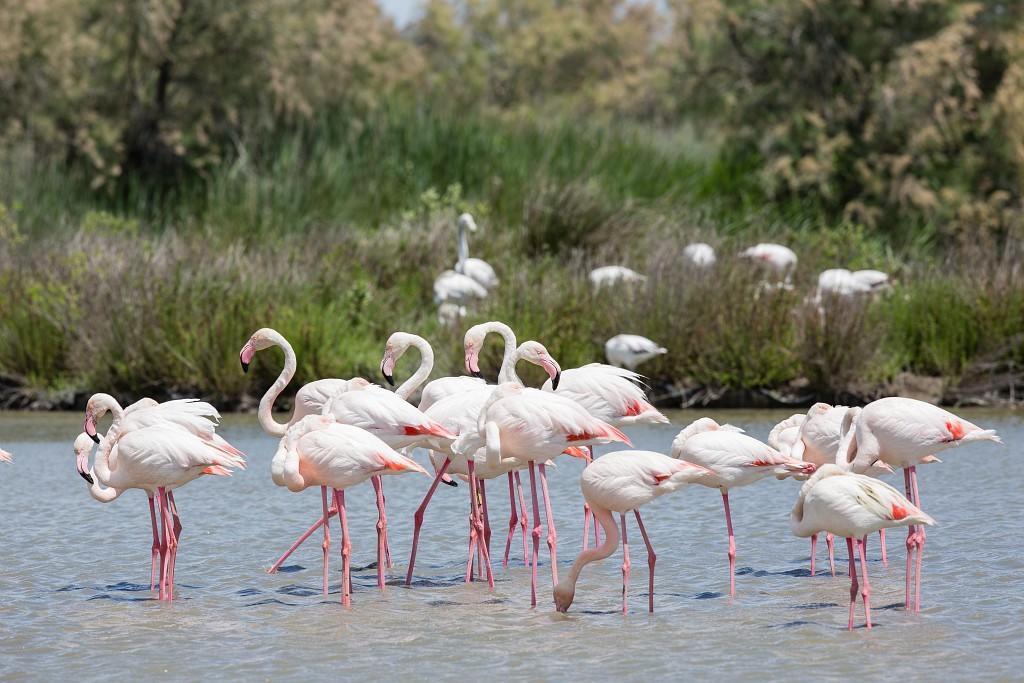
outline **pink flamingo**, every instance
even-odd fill
[[[670,420],[648,402],[641,386],[642,376],[630,370],[599,363],[593,363],[580,367],[562,371],[557,393],[578,403],[593,416],[619,428],[635,424],[668,424]],[[589,503],[584,502],[583,550],[588,548],[588,533],[590,518]],[[556,391],[550,378],[541,388],[546,391]],[[595,545],[600,543],[596,518],[594,519]],[[592,461],[594,457],[592,449],[588,450],[587,462]]]
[[[151,498],[150,509],[154,532],[154,559],[158,551],[161,558],[159,599],[173,600],[174,572],[182,527],[171,491],[204,474],[228,476],[233,468],[245,468],[244,455],[215,433],[218,413],[210,404],[190,399],[171,401],[159,405],[147,398],[125,410],[110,395],[100,393],[92,396],[86,406],[84,430],[86,436],[101,445],[92,469],[88,470],[88,450],[82,449],[82,442],[76,440],[76,456],[79,473],[90,483],[90,492],[105,502],[110,493],[92,491],[97,482],[114,491],[114,499],[128,488],[142,488],[149,495],[155,491],[162,522],[163,538],[157,543],[155,515]],[[95,422],[108,412],[113,412],[113,422],[102,440],[98,435]]]
[[[622,592],[622,610],[625,615],[628,609],[628,586],[631,566],[626,525],[626,513],[632,510],[647,548],[649,572],[649,611],[654,612],[654,579],[656,556],[638,509],[657,497],[677,490],[711,473],[703,467],[654,452],[632,450],[611,453],[590,464],[583,470],[580,481],[581,489],[597,520],[605,529],[605,542],[591,550],[582,550],[569,572],[568,577],[554,587],[553,593],[556,610],[565,613],[573,602],[577,580],[583,568],[592,561],[608,558],[618,546],[618,534],[612,512],[619,513],[623,539]]]
[[[278,423],[273,416],[273,406],[277,399],[294,376],[297,366],[297,359],[293,348],[284,336],[271,328],[260,328],[252,334],[240,351],[239,358],[243,372],[247,372],[256,352],[276,346],[281,348],[284,354],[284,366],[278,377],[260,400],[258,418],[260,425],[269,436],[280,438],[284,436],[288,428],[306,416],[320,414],[329,398],[339,393],[366,388],[370,383],[361,377],[349,380],[330,378],[316,380],[302,386],[295,395],[293,413],[287,423]],[[304,532],[267,571],[274,574],[297,548],[323,524],[323,520],[319,518],[316,523]],[[328,496],[327,487],[323,487],[321,492],[324,499]],[[329,532],[325,529],[325,544],[329,544]],[[331,515],[336,514],[336,508],[330,507]],[[384,510],[379,510],[379,518],[384,517]]]
[[[485,446],[488,461],[496,463],[511,459],[528,462],[534,515],[531,590],[531,606],[536,606],[537,567],[541,530],[534,464],[539,461],[540,482],[543,493],[553,585],[557,584],[557,536],[548,492],[545,461],[554,459],[568,448],[618,442],[630,444],[628,437],[616,428],[592,416],[577,403],[553,393],[523,387],[515,383],[504,383],[494,390],[481,411],[477,431],[461,435],[453,446],[456,453],[472,453]]]
[[[860,591],[865,610],[866,628],[871,629],[870,600],[870,586],[866,560],[865,543],[867,535],[883,528],[917,525],[932,525],[935,521],[892,487],[874,478],[845,471],[839,466],[825,463],[803,485],[790,517],[792,532],[799,537],[806,537],[824,531],[846,537],[851,581],[848,629],[853,630],[858,583],[854,548],[855,544],[859,553],[863,584]]]
[[[917,508],[921,506],[917,483],[916,465],[936,461],[934,453],[981,440],[1003,443],[994,430],[985,430],[945,410],[926,402],[900,397],[888,397],[873,402],[861,409],[851,409],[844,419],[843,439],[838,448],[838,462],[847,464],[854,472],[863,473],[874,467],[884,466],[903,469],[907,496]],[[926,535],[922,525],[912,523],[908,530],[907,547],[905,610],[920,611],[921,564]],[[913,602],[911,592],[912,568],[914,579]]]
[[[798,473],[808,474],[814,471],[814,465],[785,456],[773,448],[742,433],[741,429],[728,425],[720,425],[710,418],[704,417],[693,422],[679,433],[672,444],[672,457],[700,465],[712,471],[711,475],[703,477],[695,483],[721,490],[729,540],[728,552],[730,577],[730,596],[735,596],[735,559],[736,551],[729,502],[729,489],[749,485],[772,474],[781,479]]]
[[[499,475],[503,472],[508,474],[511,515],[504,563],[507,567],[511,541],[518,522],[522,525],[525,560],[527,516],[518,471],[524,464],[512,461],[501,465],[489,464],[480,473],[476,472],[477,453],[457,453],[447,444],[439,444],[443,447],[432,449],[431,456],[437,474],[434,482],[428,490],[414,516],[414,532],[406,585],[411,585],[419,536],[425,512],[438,485],[449,472],[466,475],[471,484],[471,512],[470,557],[475,546],[486,552],[486,562],[481,562],[490,573],[489,550],[490,527],[485,515],[482,519],[476,504],[477,496],[472,493],[478,483],[484,491],[481,479]],[[480,412],[496,387],[484,384],[480,388],[459,392],[435,402],[425,411],[426,415],[459,436],[478,430]],[[543,367],[551,378],[558,378],[560,367],[541,344],[531,341],[511,350],[504,358],[501,375],[513,378],[512,383],[521,383],[514,371],[516,363],[521,360]],[[488,328],[493,327],[514,338],[510,329],[502,323],[489,323],[471,329],[467,334],[466,347],[478,351]],[[520,516],[516,514],[514,489],[518,487],[520,504],[523,508]],[[477,537],[484,538],[484,543],[476,546]]]
[[[0,462],[8,463],[12,463],[12,457],[10,453],[1,449],[0,450]]]
[[[398,361],[410,347],[417,349],[420,355],[420,363],[415,373],[395,389],[395,394],[405,400],[410,400],[412,396],[429,377],[434,365],[434,353],[427,339],[414,334],[403,332],[395,332],[387,340],[381,363],[381,372],[388,384],[394,386],[394,369]],[[440,377],[423,385],[418,407],[421,411],[425,411],[436,402],[448,396],[484,387],[486,383],[483,379],[466,376]]]
[[[347,524],[344,494],[346,489],[377,476],[426,471],[412,459],[402,455],[391,448],[383,441],[365,430],[337,422],[329,415],[306,417],[290,427],[278,449],[284,452],[282,476],[289,491],[298,492],[312,486],[331,486],[342,529],[341,554],[343,571],[341,601],[344,606],[351,605],[351,542]],[[378,576],[383,558],[382,537],[378,528]],[[323,527],[327,528],[329,521],[328,502],[323,496]],[[328,568],[326,556],[324,579],[326,585]]]

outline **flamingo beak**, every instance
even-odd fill
[[[540,359],[540,364],[548,374],[552,382],[552,389],[556,391],[560,380],[560,367],[556,361],[548,355]]]
[[[384,378],[391,387],[395,386],[393,375],[394,363],[394,359],[391,354],[386,354],[381,363],[381,372]]]
[[[83,430],[96,444],[100,444],[100,437],[98,436],[95,424],[95,419],[91,413],[87,413],[83,426]]]
[[[467,372],[474,377],[479,378],[484,378],[479,368],[478,359],[479,361],[479,352],[472,348],[466,351],[465,364]]]
[[[244,373],[247,373],[248,369],[256,350],[252,341],[250,340],[241,350],[239,356],[241,367]]]
[[[91,485],[94,483],[93,479],[88,470],[88,451],[83,451],[76,454],[76,464],[78,472],[83,479]]]

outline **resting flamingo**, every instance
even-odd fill
[[[730,580],[730,596],[735,595],[735,544],[729,502],[729,489],[752,484],[765,477],[773,474],[780,478],[799,473],[808,474],[814,471],[813,465],[783,455],[772,447],[742,433],[741,429],[728,425],[720,425],[711,418],[705,417],[695,421],[681,431],[672,443],[672,457],[698,464],[712,471],[711,475],[703,477],[696,483],[721,490],[728,533],[728,549]]]
[[[651,451],[630,450],[615,452],[604,456],[584,469],[580,479],[580,487],[596,518],[605,530],[605,542],[590,550],[584,549],[576,559],[566,579],[554,586],[553,593],[556,610],[566,612],[574,599],[576,583],[583,568],[592,561],[608,558],[618,545],[618,533],[612,513],[619,512],[623,544],[623,566],[622,610],[625,615],[628,609],[628,586],[631,566],[626,525],[626,513],[632,511],[647,548],[649,572],[649,611],[654,612],[654,579],[656,556],[638,508],[663,495],[677,490],[711,473],[703,467]]]
[[[172,401],[127,412],[110,395],[99,393],[92,396],[86,405],[84,433],[101,447],[91,471],[86,472],[87,458],[78,457],[79,471],[87,481],[94,479],[104,486],[118,490],[133,488],[155,491],[163,527],[159,596],[161,600],[173,600],[174,571],[181,530],[171,489],[177,488],[204,474],[226,476],[235,468],[245,468],[244,455],[216,434],[217,411],[210,404],[190,399]],[[113,421],[103,439],[98,436],[95,422],[108,412],[113,412]]]
[[[312,381],[300,387],[295,396],[293,412],[287,423],[278,423],[273,416],[274,403],[294,376],[297,366],[297,359],[293,347],[282,334],[271,328],[260,328],[252,334],[240,351],[239,358],[242,370],[247,373],[256,352],[277,346],[284,352],[284,366],[278,376],[260,400],[258,412],[259,423],[268,436],[282,438],[289,427],[306,416],[320,414],[328,400],[339,393],[366,388],[371,383],[361,378],[345,379],[328,378]],[[268,573],[275,573],[299,546],[323,524],[321,519],[315,523],[294,542],[268,569]],[[379,523],[386,515],[383,507],[378,512]],[[326,499],[328,495],[327,487],[322,487],[322,497]],[[329,534],[325,528],[325,543],[329,543]]]
[[[783,245],[772,243],[759,243],[740,252],[738,257],[752,260],[761,264],[778,275],[784,276],[787,282],[797,264],[798,259],[794,251]]]
[[[683,257],[689,264],[701,268],[709,268],[715,265],[716,261],[716,256],[713,248],[708,244],[701,242],[688,244],[683,250]]]
[[[377,437],[360,428],[338,423],[330,415],[306,416],[289,428],[279,447],[279,451],[284,453],[281,477],[290,491],[299,492],[311,486],[331,487],[342,530],[341,552],[343,576],[342,580],[341,601],[344,606],[351,605],[351,542],[348,530],[344,496],[346,489],[377,476],[414,472],[426,473],[424,469],[412,459],[398,453]],[[330,517],[326,495],[322,497],[324,529],[328,526]],[[378,530],[378,573],[382,560],[383,552],[381,536]],[[328,578],[328,562],[325,555],[324,579],[325,591]]]
[[[919,400],[897,397],[878,399],[861,409],[850,409],[844,419],[843,438],[838,448],[838,461],[849,465],[854,472],[863,473],[880,465],[903,469],[907,496],[919,509],[921,504],[918,490],[916,464],[936,461],[935,453],[968,443],[982,441],[1002,442],[994,430],[983,429],[941,408]],[[920,611],[921,566],[925,535],[923,526],[913,523],[908,530],[907,547],[905,610]],[[914,580],[914,590],[911,596],[912,568]]]
[[[534,463],[539,462],[540,481],[543,492],[553,586],[557,583],[557,536],[548,492],[545,462],[555,458],[568,448],[619,442],[631,445],[628,437],[616,428],[592,416],[577,403],[553,393],[523,387],[515,383],[504,383],[495,388],[480,413],[477,431],[461,435],[453,446],[456,453],[472,453],[485,446],[487,460],[494,464],[510,459],[527,462],[529,467],[534,519],[531,588],[531,606],[536,606],[537,567],[541,530]]]
[[[623,367],[635,372],[636,367],[650,360],[668,352],[666,348],[662,347],[655,342],[643,336],[632,334],[619,334],[607,340],[605,344],[605,354],[609,363],[615,366]]]
[[[851,581],[848,629],[853,630],[858,583],[854,548],[856,544],[860,559],[862,578],[861,595],[865,610],[866,628],[871,629],[870,602],[870,586],[867,567],[865,545],[867,534],[886,528],[916,525],[934,524],[934,520],[892,487],[874,478],[845,471],[835,464],[824,464],[803,484],[790,518],[792,532],[799,537],[811,536],[823,531],[846,537]]]
[[[455,272],[469,277],[488,290],[492,290],[500,284],[493,267],[482,259],[469,257],[468,232],[476,232],[478,228],[472,214],[464,213],[457,218],[458,258],[455,268]]]
[[[482,536],[487,551],[484,563],[490,573],[489,550],[490,526],[486,516],[482,521],[476,506],[475,488],[481,476],[476,470],[477,452],[455,452],[449,444],[440,444],[430,454],[436,470],[435,480],[428,490],[414,516],[414,532],[406,583],[411,586],[420,531],[426,510],[438,485],[449,472],[466,475],[471,484],[471,515],[470,554],[478,536]],[[514,346],[514,335],[508,326],[497,322],[472,327],[466,336],[467,361],[467,367],[479,374],[478,355],[489,330],[498,331],[506,340],[506,353],[499,376],[513,378],[513,383],[522,384],[514,370],[517,362],[521,360],[543,367],[553,381],[559,377],[560,368],[544,347],[537,342],[525,342],[518,348]],[[494,390],[494,386],[484,384],[478,388],[453,394],[434,403],[425,411],[426,415],[460,437],[477,429],[481,411]],[[503,565],[507,566],[511,543],[517,523],[521,525],[524,541],[524,561],[527,554],[525,537],[528,522],[519,471],[524,464],[509,461],[500,467],[492,465],[485,468],[482,473],[486,479],[504,472],[508,475],[511,515]],[[515,489],[518,489],[521,512],[516,514]],[[482,528],[476,529],[478,523],[483,524]],[[509,353],[509,341],[513,345]],[[484,484],[479,482],[482,492]]]
[[[598,290],[604,287],[614,286],[620,284],[633,284],[645,282],[647,277],[627,267],[619,265],[611,265],[596,268],[591,270],[588,277],[593,287]]]

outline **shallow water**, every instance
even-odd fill
[[[272,485],[267,467],[276,442],[259,431],[254,416],[229,416],[220,432],[249,455],[250,469],[229,479],[203,478],[177,493],[184,529],[177,570],[178,598],[171,604],[158,603],[148,589],[150,532],[145,494],[135,490],[106,506],[91,499],[75,468],[71,442],[82,424],[80,415],[0,415],[0,444],[16,455],[15,464],[0,467],[0,559],[0,679],[99,679],[113,674],[194,679],[214,671],[232,678],[284,680],[319,675],[426,678],[480,673],[522,679],[694,677],[741,680],[790,677],[1009,680],[1024,677],[1024,543],[1018,530],[1024,507],[1024,422],[1014,413],[963,412],[968,419],[999,430],[1007,445],[975,444],[941,455],[945,463],[921,469],[923,507],[939,521],[927,537],[921,614],[903,611],[904,532],[890,531],[888,569],[879,562],[877,536],[869,541],[874,629],[846,632],[848,579],[828,577],[823,542],[819,548],[819,576],[808,576],[808,541],[791,536],[787,517],[799,484],[768,479],[730,495],[738,547],[737,597],[728,598],[726,539],[720,494],[698,485],[659,499],[642,511],[657,554],[656,614],[647,614],[647,564],[642,542],[631,519],[632,578],[629,615],[620,614],[621,553],[584,571],[569,615],[552,610],[546,548],[542,541],[539,609],[529,609],[529,581],[517,536],[509,571],[495,563],[497,588],[463,583],[469,487],[440,488],[427,515],[413,590],[402,585],[411,535],[412,513],[429,481],[418,474],[386,478],[394,567],[384,594],[375,588],[375,508],[368,484],[348,492],[355,589],[351,610],[339,607],[340,529],[332,523],[332,595],[322,597],[319,536],[300,549],[280,574],[263,571],[319,513],[318,490],[295,494]],[[560,571],[565,573],[579,549],[581,527],[580,462],[565,457],[550,477],[558,530]],[[668,427],[628,429],[636,447],[665,451],[678,428],[698,415],[679,413]],[[506,482],[498,480],[487,488],[497,556],[501,554],[508,507]],[[782,413],[717,414],[762,440]],[[845,568],[845,544],[839,542],[836,563]]]

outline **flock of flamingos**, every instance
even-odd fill
[[[883,563],[887,562],[884,530],[907,526],[905,609],[920,610],[921,563],[930,516],[921,509],[916,466],[939,461],[934,454],[975,440],[1001,442],[998,436],[938,407],[914,399],[891,397],[853,408],[820,403],[777,424],[765,443],[704,416],[680,430],[667,453],[625,449],[593,458],[595,445],[631,442],[622,429],[635,424],[665,424],[670,421],[648,401],[635,366],[659,350],[627,340],[606,349],[614,365],[594,363],[564,371],[539,341],[517,342],[511,327],[498,321],[470,327],[464,340],[466,375],[429,380],[434,356],[428,341],[416,335],[397,331],[387,340],[379,369],[390,385],[399,359],[412,347],[420,353],[419,369],[392,392],[361,378],[316,380],[297,389],[292,415],[285,424],[274,419],[273,406],[296,372],[296,354],[287,340],[272,328],[259,329],[246,341],[238,356],[245,371],[258,352],[277,346],[284,352],[284,368],[259,403],[258,422],[267,434],[280,440],[270,466],[273,482],[295,492],[319,486],[322,507],[316,519],[269,570],[273,573],[298,546],[319,530],[322,535],[324,595],[328,592],[331,517],[340,518],[343,605],[351,602],[351,544],[346,515],[345,490],[369,480],[377,493],[377,583],[382,589],[391,563],[383,476],[429,472],[405,453],[426,448],[435,475],[416,511],[406,581],[411,586],[423,517],[438,486],[464,479],[470,491],[469,544],[465,580],[483,579],[493,588],[490,523],[485,481],[506,477],[510,508],[503,562],[506,566],[517,530],[522,532],[524,558],[531,567],[531,606],[536,606],[541,533],[545,527],[555,609],[566,612],[573,602],[578,577],[587,564],[609,557],[623,540],[623,612],[627,612],[630,569],[626,517],[632,513],[646,547],[649,567],[649,610],[653,612],[656,556],[639,509],[655,498],[693,483],[721,490],[727,532],[730,594],[735,594],[735,544],[729,500],[730,491],[771,476],[804,481],[789,518],[794,535],[811,538],[811,571],[814,575],[817,535],[825,533],[834,576],[833,536],[846,538],[851,583],[848,627],[852,629],[858,592],[862,598],[867,628],[871,628],[870,589],[866,560],[867,537],[879,531]],[[215,432],[220,417],[213,406],[196,398],[159,402],[146,398],[124,408],[109,394],[97,393],[87,401],[83,432],[74,442],[78,470],[94,499],[109,503],[131,488],[147,493],[152,531],[150,579],[161,600],[173,600],[175,564],[182,529],[174,496],[175,490],[204,475],[225,476],[246,466],[244,455]],[[579,482],[583,498],[583,548],[566,575],[559,579],[556,528],[548,491],[546,465],[565,454],[587,461]],[[488,334],[502,336],[504,352],[496,386],[483,381],[478,361]],[[515,371],[520,360],[542,367],[549,377],[540,389],[526,387]],[[903,469],[906,495],[875,477]],[[459,262],[452,274],[463,275],[468,257],[461,218]],[[763,262],[781,254],[789,268],[796,260],[768,245],[758,245]],[[520,474],[528,470],[532,506],[528,509]],[[105,434],[98,432],[98,421],[109,412],[113,419]]]

